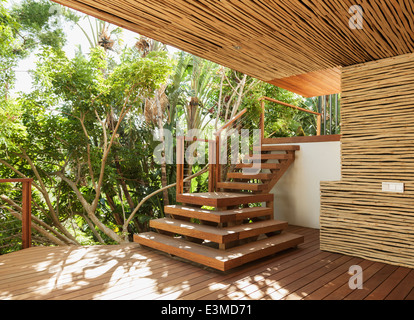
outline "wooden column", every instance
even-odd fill
[[[220,181],[221,183],[221,173],[220,154],[220,135],[219,133],[216,137],[216,143],[215,141],[216,146],[216,150],[215,154],[216,158],[215,169],[215,183],[216,191],[219,191],[217,187],[217,185]]]
[[[31,188],[32,180],[27,180],[22,183],[22,191],[23,189],[22,196],[22,245],[23,249],[29,248],[31,245],[31,201],[32,197]]]
[[[32,200],[31,186],[34,179],[22,178],[16,179],[0,179],[0,183],[22,183],[22,249],[29,248],[31,245],[31,198]]]
[[[265,102],[263,99],[261,102],[261,108],[262,110],[260,122],[261,136],[261,140],[265,139],[264,138],[264,131],[265,123],[264,125],[265,117]]]
[[[215,179],[215,170],[217,165],[216,160],[216,147],[215,143],[217,143],[213,140],[209,140],[208,144],[209,144],[208,150],[209,154],[208,153],[209,159],[209,192],[214,192],[216,187]]]
[[[184,137],[180,136],[178,138],[177,136],[176,157],[177,164],[176,183],[176,195],[179,195],[183,193],[183,189],[184,169]]]
[[[317,115],[317,136],[320,136],[321,134],[321,115],[319,115],[321,114]]]

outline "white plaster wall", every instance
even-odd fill
[[[340,161],[341,157],[340,148],[340,141],[332,142],[295,143],[300,146],[300,150],[296,151],[295,160],[281,179],[280,179],[271,192],[275,194],[274,209],[274,215],[275,219],[287,221],[291,225],[295,225],[319,229],[320,203],[320,181],[337,181],[341,179],[341,172]]]

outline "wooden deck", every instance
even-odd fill
[[[297,227],[289,227],[289,231],[305,235],[305,242],[298,247],[248,264],[225,273],[183,261],[133,243],[127,245],[80,247],[40,247],[27,249],[0,257],[0,300],[38,299],[81,300],[92,299],[153,300],[157,299],[184,300],[249,299],[254,300],[265,299],[311,299],[315,300],[328,299],[349,299],[353,300],[372,299],[414,300],[414,269],[385,264],[319,250],[319,230]],[[363,270],[363,289],[350,289],[348,283],[350,277],[348,270],[351,265],[360,265]]]

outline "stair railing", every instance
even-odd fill
[[[182,136],[177,136],[177,184],[176,191],[177,195],[184,193],[184,184],[185,144],[186,141],[201,142],[205,142],[209,144],[208,149],[209,180],[208,192],[218,191],[217,184],[227,178],[223,175],[224,165],[228,165],[230,155],[228,142],[224,143],[223,139],[228,139],[228,134],[222,139],[222,135],[225,130],[230,130],[234,129],[239,133],[241,129],[247,129],[242,127],[242,121],[247,122],[249,121],[249,116],[241,118],[247,113],[247,109],[244,109],[226,123],[219,128],[214,134],[214,140],[197,138]],[[265,117],[265,101],[269,101],[275,103],[288,107],[312,114],[317,115],[317,135],[321,135],[321,120],[322,114],[286,103],[278,100],[267,97],[262,97],[258,100],[261,101],[261,113],[259,126],[262,140],[264,139]],[[257,158],[255,161],[260,162]],[[250,117],[254,117],[254,115],[250,115]]]
[[[214,166],[214,183],[213,190],[218,191],[217,184],[222,181],[226,179],[223,176],[223,166],[227,166],[229,158],[231,152],[228,151],[230,147],[228,143],[224,143],[223,139],[228,139],[227,135],[222,139],[222,135],[225,130],[229,130],[236,129],[238,133],[242,128],[241,124],[242,116],[247,113],[247,109],[244,109],[236,115],[225,124],[218,129],[214,134],[215,138],[215,153],[211,156],[215,158]]]
[[[31,247],[31,208],[32,192],[31,188],[33,179],[21,178],[17,178],[15,179],[0,179],[0,183],[22,183],[22,204],[21,208],[22,214],[21,213],[22,227],[22,248],[25,249]]]
[[[215,140],[203,139],[193,137],[183,136],[177,136],[176,157],[177,170],[176,177],[176,195],[183,194],[184,192],[184,180],[185,154],[186,150],[185,146],[185,142],[203,142],[209,144],[208,148],[209,152],[208,155],[209,177],[209,188],[208,186],[209,191],[213,191],[215,181],[214,177],[215,171],[215,152],[216,148],[215,144],[216,142]]]
[[[260,125],[261,131],[261,138],[264,139],[265,117],[265,101],[268,101],[281,105],[291,108],[295,109],[308,113],[313,114],[317,116],[317,136],[321,135],[321,125],[322,113],[316,112],[299,107],[274,99],[267,97],[262,97],[258,99],[261,101],[261,106],[262,110],[261,117]]]

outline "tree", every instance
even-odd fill
[[[123,55],[120,65],[109,71],[104,48],[95,48],[87,58],[79,53],[70,61],[62,52],[49,49],[44,50],[41,54],[35,76],[35,91],[20,100],[23,110],[23,123],[27,129],[27,137],[17,136],[12,140],[17,149],[9,158],[10,150],[3,145],[1,163],[20,177],[33,175],[36,179],[35,187],[40,193],[46,206],[43,211],[48,212],[55,227],[69,239],[74,240],[68,230],[60,224],[63,207],[62,203],[70,203],[70,210],[76,210],[74,214],[81,217],[111,240],[119,243],[125,241],[120,232],[125,230],[115,230],[102,214],[104,185],[113,183],[114,174],[112,165],[114,161],[113,147],[121,143],[119,136],[122,122],[129,119],[140,107],[144,98],[152,95],[168,75],[170,68],[169,62],[165,55],[159,54],[149,55],[145,58],[136,59],[130,55]],[[17,169],[29,166],[30,170]],[[100,241],[106,241],[100,236]]]
[[[18,61],[28,56],[38,48],[42,46],[50,46],[56,49],[61,49],[64,45],[66,41],[66,36],[63,30],[63,21],[74,21],[75,17],[69,10],[53,10],[53,6],[59,6],[47,0],[25,0],[18,4],[13,5],[11,9],[7,10],[4,5],[5,0],[0,0],[0,82],[4,84],[0,89],[1,99],[2,101],[9,99],[9,92],[14,87],[15,75],[14,69],[17,65]],[[59,14],[64,11],[66,14]]]

